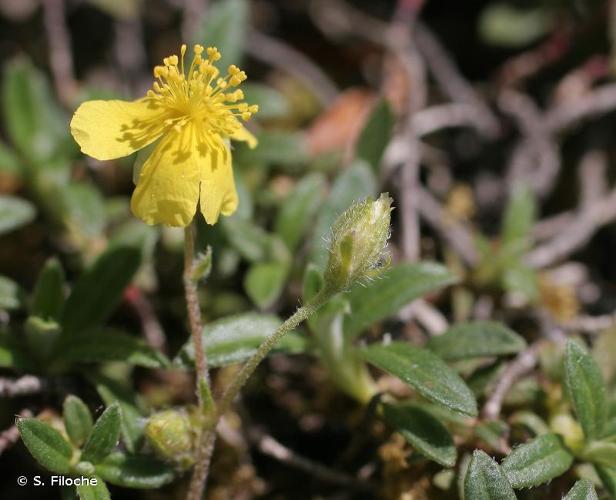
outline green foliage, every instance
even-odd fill
[[[110,249],[101,255],[93,265],[85,272],[81,276],[74,286],[66,302],[62,322],[63,329],[68,334],[77,333],[84,329],[89,329],[105,320],[119,302],[123,290],[130,282],[140,263],[140,253],[132,247],[117,247]]]
[[[606,421],[607,414],[606,391],[602,376],[596,363],[588,353],[574,341],[568,341],[565,352],[564,364],[565,372],[565,382],[574,410],[588,440],[600,437]]]
[[[98,363],[112,361],[124,361],[133,365],[151,368],[161,368],[169,364],[165,356],[148,346],[142,339],[120,332],[104,330],[102,331],[85,331],[71,336],[60,344],[61,357],[63,361],[73,364],[84,363]]]
[[[246,0],[220,0],[212,4],[201,21],[201,26],[194,38],[194,43],[199,43],[206,47],[215,46],[220,50],[222,57],[219,66],[225,68],[230,64],[239,64],[244,50],[245,39],[248,26],[249,6]]]
[[[65,400],[63,406],[63,414],[65,429],[71,441],[75,446],[79,446],[83,445],[90,434],[93,426],[92,416],[89,409],[81,399],[73,395],[69,395]]]
[[[362,350],[362,354],[366,361],[399,378],[409,385],[426,398],[462,414],[472,416],[477,415],[477,405],[473,394],[460,377],[441,359],[429,351],[412,345],[400,342],[394,342],[387,345],[372,345]]]
[[[394,117],[390,106],[386,100],[381,99],[376,105],[362,131],[357,142],[356,153],[357,158],[365,160],[374,170],[378,174],[383,154],[390,139],[394,124]]]
[[[305,177],[297,183],[292,192],[289,194],[278,213],[275,223],[275,228],[276,232],[286,244],[290,251],[295,250],[309,226],[321,203],[323,194],[325,187],[325,179],[323,175],[316,173]]]
[[[451,436],[443,424],[429,413],[419,407],[409,404],[395,405],[383,404],[384,420],[404,437],[410,445],[423,455],[445,467],[451,467],[455,465],[457,453]]]
[[[83,448],[81,459],[95,464],[101,462],[111,451],[116,445],[119,439],[121,430],[121,414],[118,404],[111,404],[101,415],[97,420],[88,437]]]
[[[7,310],[18,309],[22,303],[22,293],[17,283],[10,279],[4,276],[0,276],[0,310]]]
[[[567,471],[573,462],[573,457],[564,446],[560,437],[555,434],[545,434],[515,448],[501,463],[501,467],[513,488],[527,488],[547,482]]]
[[[132,455],[121,452],[113,452],[107,456],[104,460],[96,465],[96,473],[106,481],[112,484],[129,488],[137,488],[141,489],[158,488],[172,481],[175,477],[173,469],[161,461],[146,455]]]
[[[29,202],[23,199],[12,196],[0,195],[0,235],[7,233],[26,225],[32,221],[36,214],[35,207]]]
[[[464,482],[464,498],[468,500],[515,500],[516,496],[506,476],[500,466],[484,452],[480,450],[475,450],[468,468]]]
[[[97,478],[96,484],[87,483],[77,486],[77,492],[81,500],[109,500],[111,497],[106,485],[100,478]]]
[[[259,345],[281,325],[282,321],[278,317],[272,315],[253,313],[246,313],[232,316],[215,321],[205,326],[202,339],[209,365],[213,367],[218,367],[241,362],[253,355]],[[292,333],[286,335],[273,352],[303,352],[306,348],[306,342],[301,336]],[[174,361],[188,367],[194,366],[194,347],[191,340],[184,345]]]
[[[70,445],[58,431],[49,425],[41,421],[34,418],[17,418],[17,426],[22,440],[32,455],[42,467],[59,474],[68,474],[71,469],[71,464],[72,450]]]
[[[456,282],[457,278],[441,265],[429,262],[406,263],[393,266],[383,272],[373,281],[357,286],[350,290],[346,297],[349,302],[352,314],[346,317],[344,326],[345,335],[356,336],[373,324],[388,318],[395,314],[405,305],[417,298],[443,287]]]
[[[53,98],[47,81],[43,75],[28,62],[24,60],[16,60],[5,67],[5,71],[3,79],[2,92],[6,128],[13,143],[26,158],[40,165],[57,157],[73,147],[70,138],[66,118],[63,114]]]
[[[31,315],[46,319],[60,320],[64,304],[64,290],[65,282],[64,271],[59,261],[55,258],[50,258],[45,264],[39,276],[33,292],[31,310]]]
[[[526,341],[513,331],[501,323],[490,321],[479,321],[466,323],[458,323],[454,325],[441,335],[429,338],[428,347],[442,358],[446,360],[457,360],[490,356],[499,356],[517,353],[526,347]]]
[[[564,500],[598,500],[597,494],[591,482],[587,479],[581,479],[575,483],[575,484],[563,499]]]

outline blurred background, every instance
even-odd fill
[[[153,66],[188,42],[219,47],[225,64],[236,63],[249,75],[244,94],[262,108],[248,125],[260,140],[256,150],[234,145],[234,167],[241,201],[238,214],[211,228],[200,222],[200,245],[211,244],[215,256],[213,273],[202,293],[205,320],[254,309],[285,315],[298,303],[306,258],[320,252],[332,217],[318,212],[324,202],[333,214],[345,208],[346,201],[389,190],[395,201],[391,248],[394,261],[429,259],[444,262],[471,283],[470,315],[490,318],[503,304],[545,314],[563,324],[594,314],[609,325],[615,304],[616,194],[612,187],[616,118],[616,2],[596,0],[514,0],[449,2],[434,0],[0,0],[0,276],[0,326],[20,318],[19,298],[31,290],[44,263],[51,255],[61,259],[70,283],[109,245],[120,241],[138,246],[144,256],[134,283],[125,292],[111,323],[146,337],[149,344],[174,356],[186,339],[181,281],[182,231],[144,225],[129,213],[135,157],[101,163],[81,155],[68,130],[69,117],[81,101],[98,98],[139,98],[151,87]],[[309,359],[280,357],[252,386],[244,403],[255,422],[275,431],[278,439],[317,462],[334,463],[350,439],[349,423],[362,417],[349,400],[327,383],[323,368]],[[212,474],[211,498],[341,498],[338,487],[311,479],[257,447],[247,454],[233,444],[223,447]],[[187,403],[193,396],[190,376],[183,373],[163,374],[113,365],[107,370],[134,387],[149,407]],[[17,474],[33,475],[38,469],[14,435],[2,434],[0,441],[0,498],[60,498],[51,488],[20,490],[13,482]],[[94,390],[79,378],[65,377],[52,391],[1,400],[0,423],[9,430],[15,414],[25,409],[36,413],[57,411],[58,394],[78,393],[100,405]],[[523,254],[503,255],[500,230],[507,201],[518,186],[525,186],[530,200],[511,216],[522,221],[531,210]],[[396,321],[392,328],[419,339],[417,331],[406,323],[411,316],[425,329],[439,329],[444,319],[460,312],[448,301],[427,303]],[[369,476],[397,463],[395,448],[376,449],[354,459]],[[112,491],[117,498],[173,498],[179,490],[176,484],[158,492]],[[406,498],[455,498],[418,480]],[[304,193],[307,201],[298,213],[285,202]],[[613,379],[614,357],[607,356],[604,368]],[[369,166],[364,170],[355,168],[359,159]],[[431,477],[422,469],[416,478]]]

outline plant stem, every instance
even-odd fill
[[[216,437],[216,432],[214,427],[209,429],[203,429],[196,452],[195,463],[187,495],[186,500],[202,500],[205,491],[205,487],[208,475],[211,459],[214,449]]]
[[[185,228],[184,262],[184,269],[183,278],[188,315],[194,350],[196,373],[196,383],[199,405],[202,410],[204,409],[203,392],[200,388],[202,383],[205,383],[209,390],[210,383],[206,356],[202,344],[202,322],[197,290],[197,284],[192,277],[192,273],[194,261],[194,222],[191,225]]]
[[[237,395],[259,364],[267,355],[272,348],[281,340],[283,336],[291,331],[313,314],[330,298],[331,294],[327,289],[324,289],[307,304],[298,308],[294,314],[290,317],[271,335],[260,345],[257,351],[243,366],[230,385],[225,391],[218,405],[218,415],[221,416],[226,412]]]
[[[197,446],[195,464],[186,500],[201,500],[204,494],[210,461],[214,448],[216,436],[216,426],[220,418],[226,412],[241,389],[260,363],[274,346],[280,341],[283,336],[291,331],[313,314],[331,297],[332,293],[328,289],[324,289],[307,304],[297,309],[295,313],[290,317],[271,335],[260,345],[257,351],[243,366],[230,385],[225,391],[219,403],[217,404],[215,418],[211,419],[209,424],[204,427]]]

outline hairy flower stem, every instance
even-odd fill
[[[225,414],[240,391],[260,363],[277,343],[288,333],[317,311],[335,293],[326,288],[320,292],[307,304],[298,308],[294,314],[290,317],[271,335],[260,345],[257,351],[243,366],[230,385],[225,391],[219,403],[217,404],[215,418],[209,420],[210,424],[204,427],[197,446],[195,465],[188,492],[187,500],[201,500],[203,496],[210,462],[214,447],[216,436],[216,425],[221,416]]]
[[[271,335],[260,345],[257,351],[243,366],[230,385],[225,391],[218,406],[218,414],[223,415],[230,406],[243,386],[254,372],[260,363],[277,343],[288,333],[313,314],[331,297],[331,293],[325,288],[318,294],[307,304],[297,309],[295,313],[291,316]]]
[[[201,500],[203,498],[211,460],[213,454],[216,438],[216,434],[215,429],[211,428],[205,430],[204,428],[196,450],[195,463],[187,495],[185,500]]]
[[[188,316],[194,348],[196,375],[196,383],[198,399],[200,408],[206,410],[208,402],[203,400],[203,392],[202,388],[204,384],[209,391],[210,383],[206,356],[202,344],[202,323],[197,291],[197,284],[192,275],[194,263],[194,223],[185,228],[184,263],[184,270],[183,277]]]

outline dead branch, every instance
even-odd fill
[[[373,491],[373,486],[352,476],[325,466],[300,455],[282,444],[270,435],[256,429],[252,429],[249,433],[249,440],[254,443],[261,452],[283,463],[299,470],[301,470],[321,481],[363,491]]]
[[[489,420],[495,420],[499,417],[504,399],[511,388],[518,380],[529,372],[535,367],[538,358],[537,355],[543,341],[536,341],[523,351],[519,353],[515,359],[508,364],[505,370],[494,387],[481,412],[484,419]]]
[[[32,375],[26,375],[17,379],[0,378],[0,397],[5,397],[12,398],[20,396],[35,394],[42,392],[47,384],[40,378]]]

